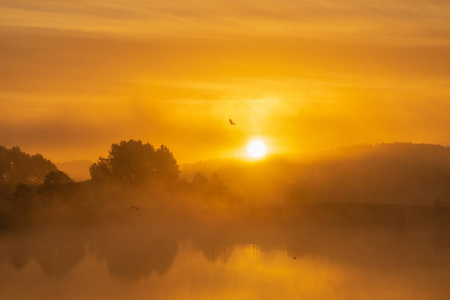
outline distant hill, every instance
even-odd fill
[[[306,203],[375,203],[443,206],[450,205],[450,148],[438,145],[403,143],[392,143],[388,144],[365,145],[342,148],[306,157],[294,157],[275,156],[259,162],[248,162],[236,160],[216,160],[181,166],[187,175],[201,172],[207,175],[217,173],[225,183],[245,197],[253,197],[256,201]]]
[[[90,179],[89,168],[89,167],[94,163],[88,160],[73,160],[75,161],[59,162],[54,164],[58,167],[58,169],[66,173],[73,179],[78,182],[83,181]]]

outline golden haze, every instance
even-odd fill
[[[442,1],[360,1],[348,0],[338,3],[330,0],[310,1],[261,1],[243,4],[233,1],[102,1],[98,0],[70,2],[1,0],[0,5],[0,142],[9,147],[17,145],[29,153],[39,152],[55,161],[78,159],[96,160],[112,142],[133,138],[168,145],[180,162],[189,162],[217,157],[242,156],[249,139],[264,136],[271,152],[302,152],[351,144],[402,141],[449,144],[448,128],[450,59],[450,4]],[[228,126],[229,117],[239,125]]]

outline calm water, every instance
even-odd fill
[[[213,230],[199,229],[196,235],[187,237],[182,234],[175,234],[157,226],[149,227],[115,225],[98,228],[75,229],[55,227],[44,228],[30,232],[8,233],[0,237],[0,288],[3,299],[352,299],[450,299],[450,288],[447,283],[450,276],[450,257],[447,247],[439,245],[429,232],[400,233],[376,229],[360,232],[327,228],[314,231],[313,237],[304,231],[270,230],[266,228],[255,228],[251,230]]]

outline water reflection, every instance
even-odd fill
[[[178,250],[177,242],[172,238],[168,236],[162,236],[160,232],[149,232],[138,230],[136,228],[118,227],[116,226],[99,232],[95,239],[91,239],[89,243],[89,250],[98,258],[105,261],[110,274],[117,277],[130,280],[148,277],[154,272],[162,276],[168,271],[174,260]]]
[[[395,225],[385,214],[384,221],[376,220],[377,226],[366,224],[355,225],[351,210],[346,209],[347,215],[336,220],[328,216],[322,221],[324,212],[316,207],[308,213],[309,218],[286,218],[269,223],[267,218],[247,218],[244,226],[220,224],[211,228],[186,225],[182,227],[136,221],[82,228],[66,226],[49,226],[26,231],[5,234],[0,237],[0,287],[5,291],[6,299],[148,299],[275,299],[297,299],[302,297],[312,299],[449,299],[450,293],[446,280],[450,275],[450,255],[446,223],[441,223],[432,212],[422,209],[419,219],[414,215],[399,221],[399,216],[395,214]],[[53,293],[55,285],[61,286]]]
[[[35,261],[41,268],[45,275],[56,278],[63,276],[80,263],[84,259],[85,253],[85,245],[86,241],[79,230],[73,229],[64,229],[51,227],[43,231],[38,231],[28,232],[24,234],[8,235],[2,239],[2,256],[12,265],[18,270],[24,269],[29,265],[30,261]]]
[[[433,266],[431,270],[418,268],[414,265],[400,269],[373,266],[369,263],[363,267],[319,257],[306,255],[295,260],[282,249],[263,250],[254,245],[236,245],[233,252],[226,262],[219,260],[212,262],[206,258],[189,242],[180,243],[178,253],[169,271],[163,276],[152,275],[141,277],[137,280],[115,280],[110,267],[101,260],[95,258],[96,254],[87,251],[85,258],[66,275],[57,279],[47,280],[45,274],[33,266],[33,261],[29,266],[14,274],[6,266],[2,266],[2,286],[7,287],[6,299],[28,298],[39,299],[57,299],[63,297],[67,299],[146,299],[150,297],[154,299],[274,299],[278,297],[284,299],[297,299],[301,297],[309,299],[401,299],[446,299],[448,291],[444,283],[448,270],[448,266]],[[147,264],[132,275],[135,279],[145,268],[154,269]],[[51,291],[55,289],[54,284],[65,287],[53,292],[43,292],[44,289]],[[27,284],[29,289],[20,289],[21,284]],[[30,284],[29,278],[35,278],[35,284]],[[136,257],[135,263],[143,258]],[[134,260],[127,256],[127,262]]]

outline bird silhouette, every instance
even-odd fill
[[[135,210],[139,211],[139,208],[135,206],[131,206],[130,209],[137,209]]]
[[[233,122],[232,119],[229,119],[229,125],[235,125],[237,124]]]

